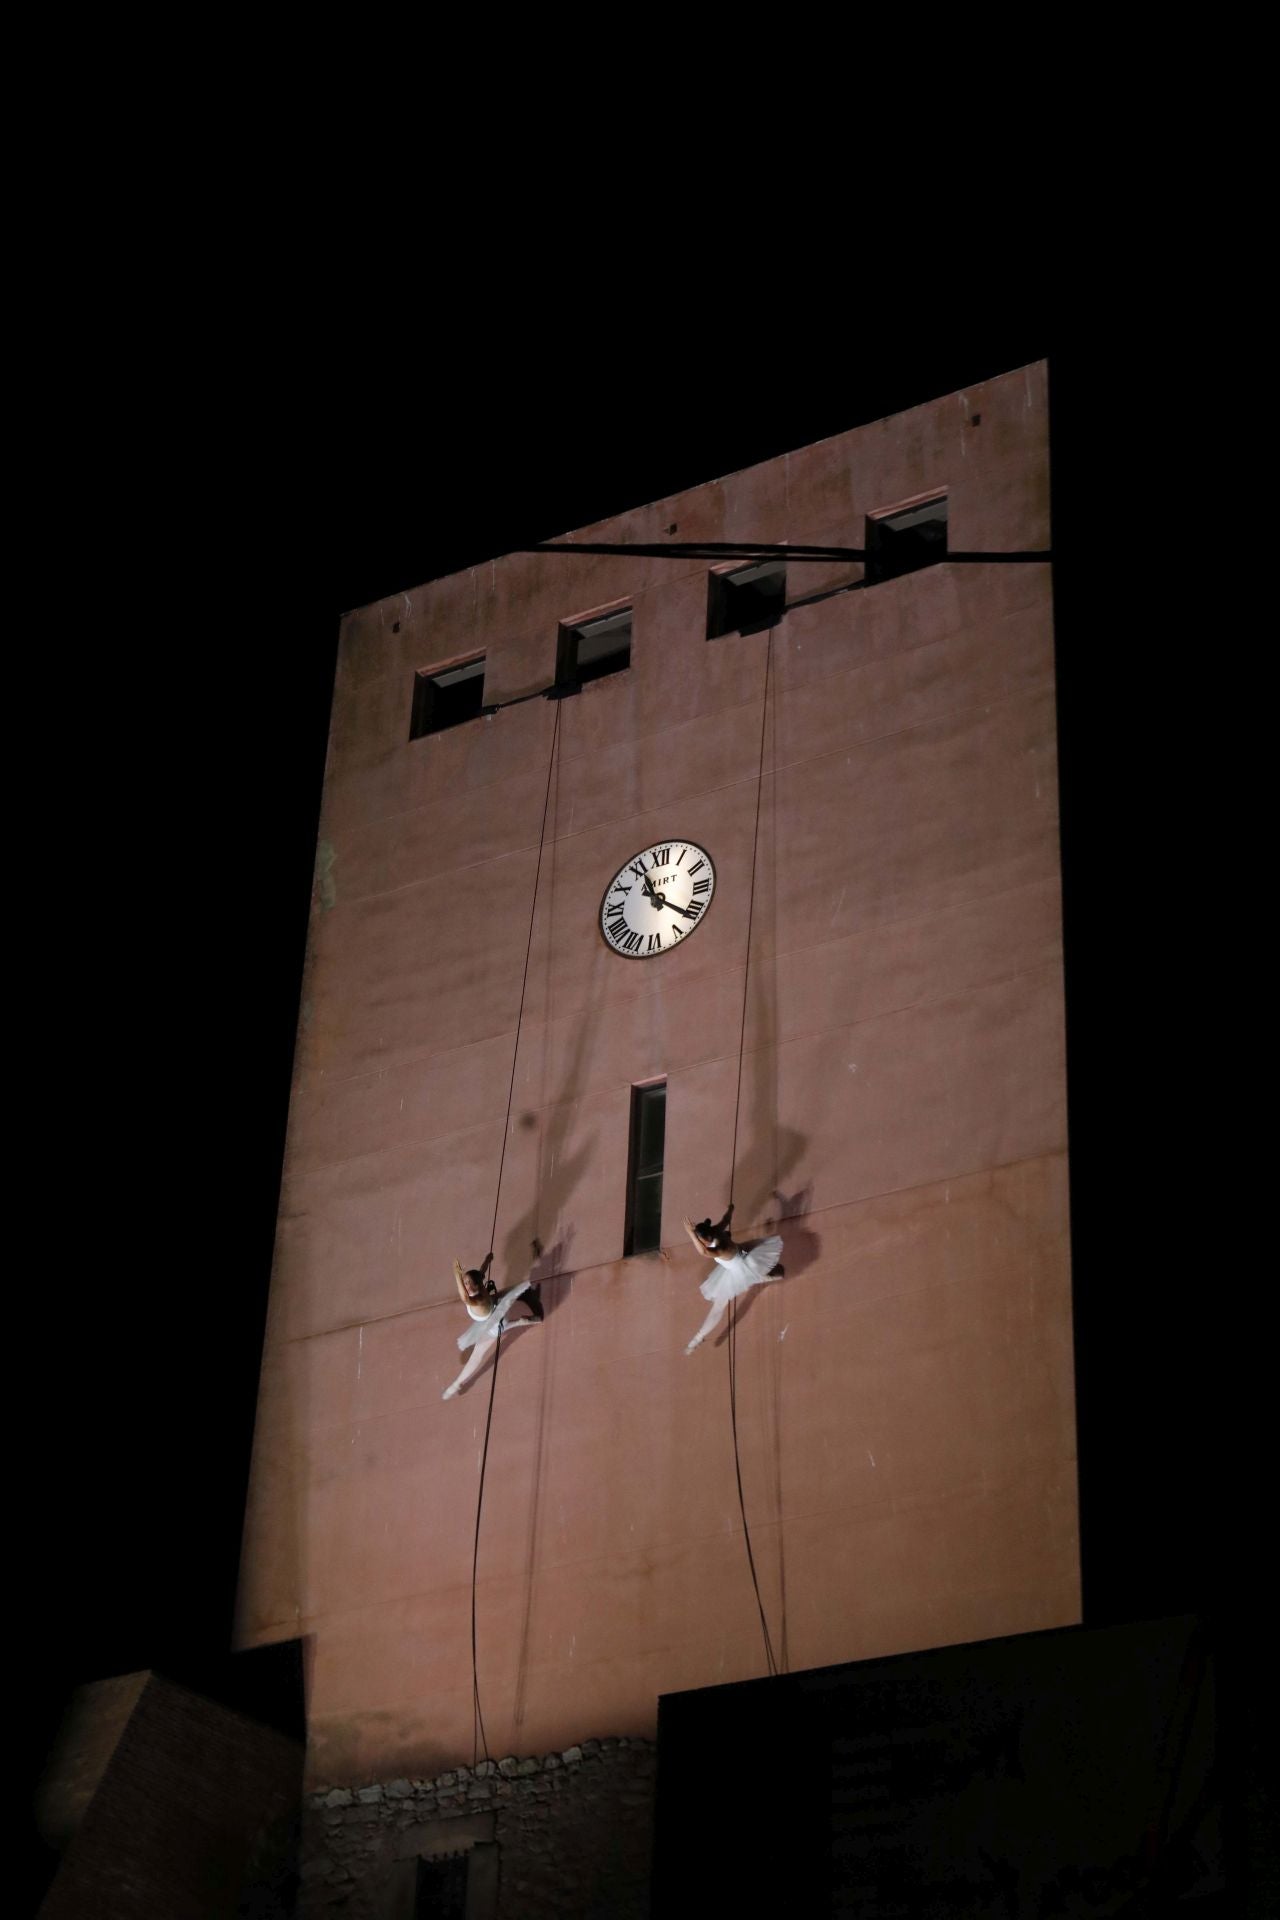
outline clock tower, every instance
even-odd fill
[[[659,1696],[763,1675],[762,1616],[779,1666],[799,1670],[1067,1625],[1079,1618],[1046,370],[1036,364],[566,536],[567,551],[516,553],[350,613],[343,623],[240,1586],[240,1644],[306,1638],[315,1887],[351,1883],[372,1915],[461,1847],[502,1912],[530,1911],[550,1851],[588,1861],[629,1833],[641,1877]],[[731,1199],[737,1246],[782,1241],[781,1270],[693,1353],[709,1268],[681,1221],[718,1218]],[[488,1363],[447,1403],[469,1319],[453,1279],[489,1254],[497,1294],[531,1281],[543,1318],[508,1326]],[[592,1769],[608,1817],[586,1812]]]

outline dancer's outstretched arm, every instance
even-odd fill
[[[468,1274],[461,1266],[460,1261],[455,1258],[453,1265],[456,1284],[460,1299],[465,1306],[472,1306],[483,1296],[468,1291],[467,1284]],[[491,1250],[478,1270],[474,1270],[482,1285],[486,1283],[490,1266],[494,1257]]]
[[[702,1240],[692,1222],[686,1216],[682,1223],[696,1251],[706,1258],[715,1258]]]

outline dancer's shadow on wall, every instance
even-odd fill
[[[764,1224],[784,1239],[783,1269],[788,1277],[797,1278],[817,1262],[821,1251],[821,1238],[809,1228],[795,1223],[808,1215],[812,1197],[812,1181],[790,1194],[775,1188],[772,1195],[775,1206],[772,1212],[765,1216]]]
[[[571,1223],[553,1246],[545,1249],[535,1237],[531,1243],[534,1259],[529,1276],[534,1285],[540,1287],[544,1320],[549,1320],[567,1300],[574,1276],[570,1268],[570,1252],[576,1229]]]
[[[539,1164],[534,1203],[523,1211],[509,1231],[502,1235],[502,1264],[513,1285],[518,1277],[526,1277],[540,1287],[544,1319],[548,1319],[568,1297],[572,1274],[568,1271],[575,1228],[572,1220],[563,1226],[555,1242],[545,1248],[538,1232],[540,1214],[554,1221],[567,1207],[593,1155],[593,1141],[587,1140],[573,1156],[566,1156],[569,1105],[563,1101],[551,1109],[551,1115],[539,1147]],[[526,1113],[518,1124],[537,1126],[537,1117]],[[573,1086],[574,1072],[566,1082],[566,1089]],[[581,1061],[575,1060],[575,1073]]]
[[[543,1297],[545,1310],[566,1298],[570,1276],[566,1271],[574,1227],[563,1218],[594,1157],[595,1134],[588,1134],[572,1152],[569,1146],[578,1105],[589,1083],[592,1051],[603,1021],[603,1009],[594,993],[588,993],[575,1025],[572,1049],[550,1100],[544,1091],[541,1105],[523,1109],[516,1124],[521,1132],[538,1134],[533,1198],[502,1236],[502,1264],[512,1283],[526,1271],[535,1282],[548,1281]],[[544,1251],[541,1232],[563,1222],[555,1243]],[[552,1009],[548,992],[544,1014],[544,1031],[551,1025]],[[533,1268],[524,1267],[532,1252]]]

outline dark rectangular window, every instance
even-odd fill
[[[485,657],[480,655],[435,673],[423,672],[416,675],[410,737],[414,739],[458,725],[477,716],[482,709]]]
[[[713,573],[709,576],[707,638],[712,639],[731,633],[749,634],[772,626],[785,609],[786,567],[784,562],[767,561],[724,573]]]
[[[624,1249],[625,1256],[657,1250],[661,1244],[663,1166],[664,1156],[666,1084],[665,1080],[658,1083],[632,1087],[628,1202]]]
[[[469,1857],[465,1852],[452,1856],[434,1859],[419,1858],[417,1865],[414,1912],[414,1920],[466,1920]]]
[[[880,516],[868,516],[866,527],[866,582],[870,584],[889,580],[945,560],[947,551],[947,500],[944,496]]]
[[[560,627],[556,682],[557,687],[579,686],[595,679],[627,669],[630,665],[632,610],[628,608],[592,621]]]

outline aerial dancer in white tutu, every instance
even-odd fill
[[[490,1251],[480,1269],[465,1271],[455,1259],[454,1272],[459,1295],[473,1323],[458,1339],[459,1349],[471,1351],[462,1371],[441,1397],[445,1400],[455,1397],[478,1370],[492,1342],[497,1341],[504,1329],[510,1309],[523,1297],[528,1313],[511,1322],[512,1328],[541,1321],[544,1316],[539,1287],[526,1280],[500,1294],[488,1271],[494,1256]]]
[[[700,1291],[712,1306],[702,1326],[685,1350],[688,1355],[711,1334],[726,1312],[730,1300],[769,1278],[771,1269],[778,1264],[783,1246],[781,1238],[774,1236],[763,1241],[748,1251],[742,1251],[731,1238],[728,1229],[733,1210],[732,1203],[721,1221],[713,1225],[708,1218],[695,1226],[686,1218],[683,1224],[696,1250],[717,1262],[717,1271],[701,1284]]]

